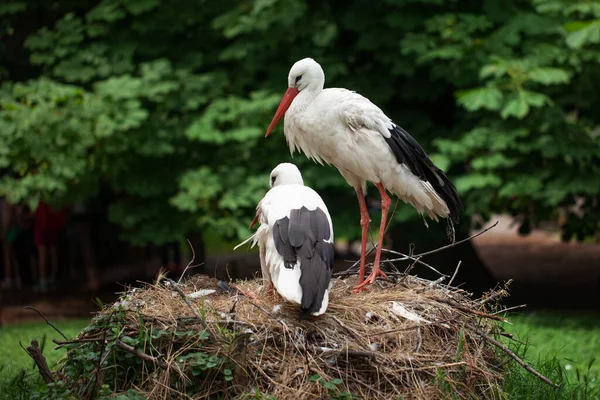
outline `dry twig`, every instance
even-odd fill
[[[57,332],[66,340],[69,340],[56,326],[49,321],[43,313],[34,307],[30,306],[26,306],[23,308],[28,309],[30,309],[36,311],[45,321],[48,325],[49,325]]]
[[[494,339],[484,332],[478,329],[473,328],[474,332],[476,333],[485,340],[502,350],[506,354],[513,359],[520,365],[529,372],[545,383],[559,390],[560,386],[554,383],[548,378],[544,376],[537,371],[526,363],[517,355],[506,346],[502,343]]]
[[[192,253],[192,257],[190,261],[186,266],[179,279],[177,282],[179,284],[185,275],[188,270],[188,269],[195,268],[201,265],[202,265],[202,263],[200,264],[192,265],[195,259],[195,251],[189,239],[186,239],[187,242],[190,248]]]
[[[518,309],[525,308],[526,306],[526,304],[521,304],[523,305],[518,305],[502,309],[491,314],[496,315],[510,311],[512,311]]]
[[[477,309],[467,307],[457,303],[454,301],[442,298],[435,298],[435,300],[449,305],[455,308],[464,312],[470,313],[484,318],[505,322],[509,322],[503,318],[496,315],[489,314],[476,310]]]
[[[452,284],[455,278],[456,277],[461,265],[462,261],[461,259],[458,263],[456,268],[450,280],[447,285],[450,286],[452,286]]]
[[[208,329],[208,327],[203,316],[194,308],[191,302],[184,292],[179,287],[174,281],[170,279],[166,279],[166,280],[180,296],[184,301],[189,308],[193,313],[199,320],[202,326],[206,329]]]
[[[494,228],[498,225],[499,221],[496,221],[493,225],[475,234],[468,237],[457,242],[454,242],[448,245],[440,247],[439,248],[416,255],[415,257],[422,257],[440,252],[447,249],[451,248],[463,243],[470,241],[475,238],[482,235],[490,230]]]
[[[380,262],[386,262],[390,263],[402,261],[411,260],[424,266],[442,276],[447,276],[429,264],[421,260],[423,257],[440,252],[471,240],[485,233],[498,225],[499,221],[496,221],[493,225],[477,233],[459,241],[453,242],[449,244],[429,251],[414,255],[412,254],[403,254],[405,253],[383,248],[381,250],[391,254],[402,256],[401,257],[383,260]],[[334,276],[342,276],[353,275],[357,273],[354,269],[358,264],[360,260],[355,262],[352,266],[345,270],[334,274]],[[373,247],[367,254],[367,257],[374,249]],[[458,271],[458,266],[454,273],[454,277]],[[413,267],[411,266],[405,273],[407,273]],[[373,265],[372,263],[368,263],[367,266]],[[390,277],[397,273],[391,273]]]
[[[149,361],[163,369],[167,369],[167,364],[162,360],[156,357],[151,356],[136,348],[132,346],[128,345],[117,339],[115,342],[115,346],[116,346],[135,355],[142,360]]]
[[[70,340],[62,341],[56,340],[58,339],[52,339],[52,342],[56,344],[55,350],[57,350],[65,346],[65,345],[81,343],[98,342],[102,342],[105,340],[102,338],[96,338],[94,337],[90,338],[86,337],[82,337],[82,338]]]

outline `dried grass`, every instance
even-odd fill
[[[142,363],[135,378],[109,382],[115,392],[124,391],[134,386],[151,398],[195,398],[238,398],[251,393],[258,398],[269,395],[279,399],[351,398],[376,399],[408,398],[431,399],[445,397],[489,399],[502,397],[503,359],[493,345],[481,337],[482,331],[492,336],[498,317],[487,314],[485,308],[506,293],[495,293],[483,299],[471,300],[464,291],[411,276],[403,276],[395,282],[379,282],[367,291],[357,295],[351,291],[356,279],[335,279],[326,315],[299,322],[297,306],[283,303],[279,296],[261,292],[261,280],[241,281],[228,291],[222,290],[223,284],[209,278],[196,276],[177,285],[169,280],[130,291],[120,302],[105,308],[71,346],[97,346],[101,343],[116,343],[117,350],[139,357]],[[183,356],[199,352],[219,357],[224,362],[195,375],[191,373],[193,357],[186,360]],[[119,334],[108,332],[108,328],[117,311],[123,319]],[[124,337],[146,337],[136,349],[123,347]],[[189,294],[212,288],[214,293],[191,299]],[[105,361],[101,370],[118,367],[111,364],[102,345]],[[172,332],[173,336],[153,339],[153,332]],[[257,298],[252,299],[241,293],[255,293]],[[87,381],[88,390],[95,385]],[[102,375],[95,377],[96,385]]]

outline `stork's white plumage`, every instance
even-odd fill
[[[288,88],[268,129],[265,136],[269,135],[284,114],[284,133],[292,155],[297,150],[305,153],[308,157],[321,164],[326,163],[334,165],[357,193],[361,213],[362,239],[359,284],[355,289],[359,290],[368,283],[373,283],[378,275],[385,276],[379,267],[383,234],[391,201],[385,190],[391,192],[420,212],[437,221],[438,217],[448,218],[457,221],[462,204],[456,189],[443,172],[435,166],[414,138],[385,115],[383,111],[366,98],[352,91],[338,88],[323,89],[325,78],[321,66],[311,58],[304,58],[293,65],[288,76]],[[376,184],[382,199],[382,217],[379,240],[372,273],[365,282],[364,277],[367,232],[370,221],[364,198],[367,180]]]
[[[332,274],[334,253],[333,238],[333,225],[326,206],[320,196],[312,189],[304,185],[300,171],[294,164],[281,163],[270,174],[270,189],[257,206],[257,214],[251,226],[257,221],[261,224],[254,234],[235,248],[252,240],[252,246],[259,244],[261,268],[265,288],[273,285],[279,294],[287,301],[301,305],[300,318],[304,318],[307,314],[320,315],[326,311],[329,299],[329,284]]]

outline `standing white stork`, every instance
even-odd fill
[[[278,293],[287,301],[300,305],[300,320],[309,314],[320,315],[326,311],[329,299],[329,283],[331,278],[334,257],[333,230],[332,222],[326,206],[320,196],[312,189],[304,185],[300,171],[294,164],[281,163],[270,173],[270,189],[258,204],[256,216],[252,222],[251,227],[258,221],[261,225],[252,236],[234,248],[236,248],[252,240],[252,247],[258,243],[260,250],[261,270],[265,288],[274,286]]]
[[[439,216],[457,221],[462,202],[454,186],[444,173],[434,165],[422,148],[412,136],[386,116],[383,111],[366,98],[352,91],[339,88],[323,89],[325,78],[323,70],[317,62],[310,58],[304,58],[293,65],[288,76],[288,88],[266,132],[266,138],[285,114],[284,133],[292,155],[297,150],[305,153],[307,157],[319,163],[333,164],[357,193],[361,215],[362,239],[359,282],[354,291],[360,291],[366,284],[373,283],[378,276],[386,276],[379,268],[383,235],[391,202],[386,190],[391,192],[423,214],[437,221]],[[368,278],[364,280],[367,232],[370,221],[364,198],[367,180],[377,185],[381,198],[382,214],[378,244],[372,272]]]

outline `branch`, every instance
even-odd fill
[[[108,333],[108,329],[105,329],[103,335],[100,352],[98,358],[98,362],[93,375],[88,381],[81,393],[86,393],[93,381],[96,387],[102,387],[102,371],[101,367],[104,360],[104,355],[106,339]],[[113,310],[109,316],[107,321],[106,326],[109,326],[115,311]],[[93,389],[91,394],[90,392],[90,398],[93,397],[94,392]]]
[[[421,293],[428,289],[432,289],[436,286],[441,284],[442,281],[446,279],[446,276],[441,276],[441,277],[435,280],[436,281],[431,281],[425,286],[418,288],[415,289],[416,294],[417,293]]]
[[[417,329],[420,325],[421,324],[416,324],[411,326],[397,329],[389,330],[381,332],[370,334],[369,337],[373,337],[382,335],[391,334],[399,332],[406,331],[414,329]],[[437,322],[435,322],[431,324],[437,324]]]
[[[506,332],[499,332],[500,335],[508,338],[522,345],[526,345],[528,344],[524,342],[515,338],[513,334]]]
[[[194,268],[203,264],[192,265],[195,259],[195,252],[193,247],[189,239],[186,239],[187,242],[190,248],[192,253],[192,257],[190,261],[187,265],[177,282],[179,284],[187,271],[190,268]]]
[[[387,249],[382,248],[382,251],[401,256],[400,258],[395,258],[383,260],[381,261],[393,263],[394,262],[410,260],[423,265],[441,276],[447,276],[428,264],[421,260],[422,257],[440,252],[449,248],[451,248],[463,243],[471,240],[485,233],[498,225],[499,221],[496,221],[493,225],[469,237],[442,247],[429,251],[415,255],[407,255],[403,253]],[[357,266],[360,260],[357,260],[354,264],[344,271],[339,272],[334,274],[334,276],[341,276],[352,275],[356,273],[351,270]],[[365,255],[368,256],[377,247],[374,247]],[[459,265],[455,271],[454,277],[458,271]],[[367,264],[372,266],[372,263]],[[394,276],[394,273],[390,274]],[[452,278],[450,282],[452,282]]]
[[[447,285],[447,286],[451,287],[452,284],[458,272],[462,262],[462,260],[461,259],[458,263],[456,268],[450,280]]]
[[[422,257],[424,256],[433,254],[456,246],[465,242],[470,241],[475,238],[483,234],[492,229],[498,225],[499,221],[496,221],[494,224],[487,228],[469,237],[442,247],[426,252],[417,255],[414,257]]]
[[[394,262],[398,261],[411,260],[417,263],[421,264],[425,266],[431,270],[442,276],[447,276],[436,269],[427,263],[421,261],[421,259],[425,253],[420,255],[414,256],[407,255],[403,253],[392,250],[382,248],[382,251],[401,256],[403,256],[400,258],[383,260],[386,262]]]
[[[442,251],[456,246],[465,242],[470,241],[475,238],[479,236],[492,229],[498,225],[499,221],[498,221],[491,226],[480,232],[461,240],[439,248],[422,253],[414,255],[406,255],[402,253],[385,249],[381,249],[390,253],[395,254],[402,256],[402,258],[392,259],[384,260],[388,262],[403,261],[408,259],[415,260],[421,258],[425,256],[437,253]],[[439,274],[444,275],[440,272],[436,270],[432,267],[419,260],[419,263],[423,264],[427,266]]]
[[[479,305],[483,305],[499,297],[506,295],[506,293],[503,289],[499,289],[501,290],[493,291],[491,294],[484,298],[479,301]]]
[[[336,357],[342,356],[349,357],[357,357],[372,358],[376,358],[378,354],[376,352],[368,351],[352,350],[345,348],[340,350],[324,348],[315,347],[320,350],[325,354],[332,353],[336,355]]]
[[[241,294],[246,297],[248,302],[259,309],[268,316],[273,319],[275,319],[279,321],[274,315],[267,310],[261,306],[252,301],[252,297],[243,291],[239,289],[236,285],[230,285],[230,287],[238,293]]]
[[[54,382],[54,378],[51,371],[43,354],[36,339],[33,339],[30,346],[25,349],[19,341],[19,343],[22,348],[24,348],[29,355],[34,361],[38,368],[41,376],[45,383],[50,383]]]
[[[355,339],[357,344],[363,344],[361,339],[357,334],[355,331],[343,324],[343,322],[338,319],[335,315],[332,315],[332,318],[345,330]],[[364,349],[369,347],[363,345]]]
[[[60,341],[56,339],[52,339],[52,342],[56,344],[58,346],[54,349],[57,350],[69,344],[85,343],[90,342],[102,342],[105,340],[101,338],[89,338],[85,337],[83,338],[77,339],[64,341]]]
[[[66,340],[68,340],[67,336],[58,329],[55,325],[50,322],[42,312],[35,308],[30,306],[26,306],[23,308],[28,309],[30,309],[36,311],[45,321],[48,325],[49,325],[56,331]]]
[[[528,305],[524,304],[521,304],[523,305],[518,305],[502,309],[493,313],[493,315],[495,315],[510,311],[517,309],[524,308]]]
[[[435,298],[434,300],[442,303],[447,304],[455,308],[464,312],[470,313],[481,317],[499,321],[507,323],[505,319],[498,316],[481,312],[461,305],[453,301],[445,299],[439,298]]]
[[[115,342],[116,346],[135,355],[139,358],[143,360],[149,361],[163,369],[167,369],[167,364],[163,361],[156,357],[151,356],[132,346],[128,345],[117,339]]]
[[[166,280],[182,298],[186,304],[194,314],[197,318],[198,317],[204,329],[208,329],[208,328],[205,321],[203,317],[193,306],[189,299],[186,295],[173,280],[169,279],[166,279]]]
[[[439,275],[446,276],[426,262],[421,261],[420,257],[414,257],[406,255],[402,253],[382,248],[382,251],[388,252],[394,254],[403,256],[402,258],[390,259],[385,259],[380,262],[387,262],[392,263],[392,262],[409,260],[414,261],[412,265],[403,273],[399,272],[386,272],[386,275],[391,276],[402,275],[406,275],[414,266],[417,263],[421,264],[439,274]],[[344,271],[339,272],[332,274],[335,276],[341,276],[352,275],[358,272],[353,270],[359,262],[355,262],[351,267]],[[367,251],[367,257],[373,250],[377,247],[373,247],[368,253]],[[374,263],[367,263],[366,266],[372,266]]]
[[[494,345],[500,349],[506,354],[513,359],[526,370],[539,379],[549,385],[557,389],[561,387],[554,383],[548,378],[544,376],[527,364],[517,355],[506,346],[502,343],[494,339],[485,333],[473,327],[474,331],[481,337],[485,340]]]
[[[369,251],[366,252],[365,258],[369,256],[375,249],[376,251],[377,246],[378,245],[374,244]],[[347,271],[352,269],[359,265],[360,261],[360,257],[354,264],[347,269]],[[370,262],[369,265],[371,264]]]
[[[399,274],[404,276],[402,277],[403,278],[399,281],[402,282],[408,278],[409,274],[409,273],[414,267],[419,260],[420,262],[420,258],[418,258],[407,268],[406,269],[403,274]]]

